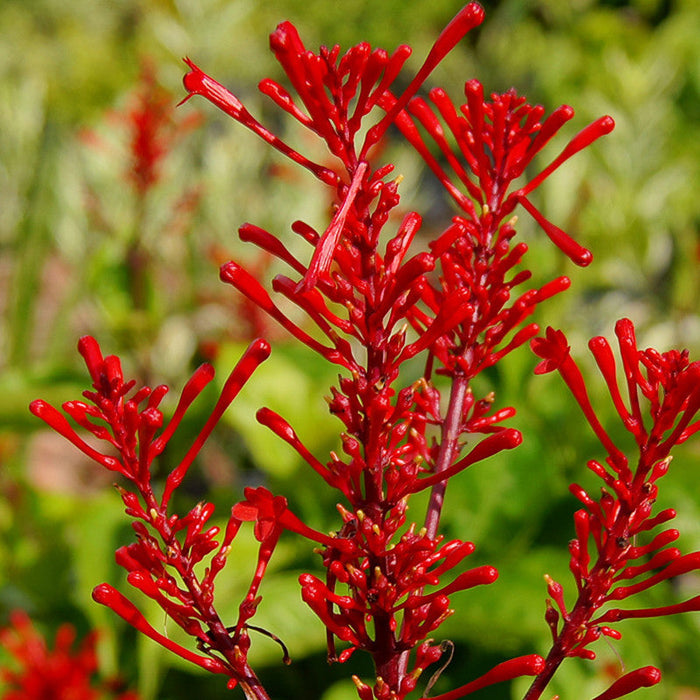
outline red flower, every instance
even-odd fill
[[[95,646],[97,636],[93,633],[85,637],[77,649],[73,649],[77,630],[70,624],[63,624],[57,632],[53,648],[49,647],[43,637],[34,626],[26,612],[16,610],[10,614],[10,626],[0,630],[0,644],[9,652],[16,662],[16,669],[4,668],[0,670],[0,676],[6,685],[2,700],[108,700],[138,700],[138,696],[133,691],[121,692],[109,690],[120,684],[114,680],[100,683],[93,682],[98,668]]]
[[[515,410],[495,407],[493,394],[475,398],[469,384],[474,377],[538,334],[538,325],[526,322],[539,303],[569,287],[566,276],[515,295],[531,274],[518,268],[528,248],[523,242],[513,246],[514,221],[504,221],[520,200],[529,208],[526,195],[562,162],[613,126],[605,117],[574,138],[562,155],[520,191],[512,192],[509,185],[574,112],[563,107],[540,125],[543,108],[531,107],[511,92],[485,103],[480,84],[470,81],[462,118],[440,92],[431,93],[458,146],[452,151],[437,117],[415,93],[430,72],[463,35],[482,20],[483,8],[471,2],[443,32],[406,90],[390,92],[410,49],[401,45],[392,56],[361,43],[342,54],[338,46],[308,52],[293,25],[283,22],[271,36],[271,46],[292,88],[264,79],[259,88],[281,108],[326,144],[331,160],[310,160],[259,123],[237,97],[187,59],[186,90],[204,97],[332,188],[335,209],[323,231],[297,220],[291,227],[312,249],[307,262],[291,253],[273,234],[248,223],[238,233],[285,264],[294,276],[276,276],[271,289],[294,303],[317,328],[314,334],[284,312],[262,283],[235,261],[221,266],[221,278],[280,323],[300,342],[344,370],[327,403],[342,423],[341,450],[324,463],[311,454],[286,420],[265,408],[256,417],[294,448],[326,483],[341,492],[346,501],[339,509],[344,523],[329,543],[294,520],[284,501],[261,489],[246,492],[247,501],[234,508],[235,517],[254,520],[261,551],[284,527],[324,544],[325,581],[310,573],[301,576],[302,596],[327,627],[329,659],[344,661],[358,648],[371,653],[378,677],[373,689],[357,680],[360,697],[399,700],[412,691],[422,670],[439,656],[439,648],[423,640],[450,615],[450,595],[474,586],[491,583],[498,575],[494,567],[477,567],[440,580],[469,554],[471,544],[458,541],[443,544],[437,530],[447,480],[473,464],[520,443],[520,433],[503,425]],[[397,125],[424,156],[465,212],[424,251],[413,253],[422,219],[410,212],[388,236],[384,227],[399,201],[399,180],[386,181],[394,166],[375,163],[376,145],[392,123]],[[408,497],[426,488],[432,489],[424,530],[404,522]],[[414,117],[430,133],[467,192],[454,185],[420,139]],[[500,679],[531,672],[534,664],[514,662],[460,690],[461,695]],[[582,264],[591,256],[547,222],[542,225],[564,251]],[[401,386],[402,364],[424,353],[426,370],[419,381]],[[447,403],[432,383],[433,372],[448,374],[454,381]],[[376,105],[386,112],[371,123]],[[336,654],[336,638],[348,645]]]
[[[271,47],[297,94],[301,104],[284,88],[270,79],[263,80],[258,87],[282,109],[325,141],[330,152],[339,159],[351,177],[371,147],[378,142],[394,119],[395,115],[416,92],[431,72],[464,35],[483,20],[483,9],[476,3],[470,3],[462,9],[440,35],[421,68],[397,101],[393,110],[368,130],[360,145],[354,141],[365,118],[387,93],[411,52],[410,46],[401,45],[390,57],[383,49],[372,49],[366,42],[355,46],[341,56],[339,46],[321,48],[317,55],[306,49],[295,27],[289,21],[280,24],[270,38]],[[271,133],[253,117],[233,94],[198,68],[191,60],[185,59],[191,70],[183,80],[189,95],[201,95],[292,159],[307,168],[328,185],[340,184],[340,176],[333,171],[307,159]]]
[[[563,333],[548,326],[546,330],[545,338],[533,338],[530,343],[532,351],[537,355],[543,359],[534,370],[535,374],[542,374],[550,372],[560,368],[564,362],[569,357],[570,347]]]

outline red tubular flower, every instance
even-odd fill
[[[461,687],[449,692],[432,697],[432,700],[454,700],[464,697],[485,687],[526,675],[536,675],[544,669],[544,659],[535,654],[515,658],[499,664],[481,677]]]
[[[134,691],[117,692],[110,689],[121,685],[117,680],[110,680],[100,683],[93,682],[97,671],[96,634],[87,635],[78,648],[74,649],[76,630],[69,624],[62,625],[57,632],[53,648],[48,647],[46,641],[34,626],[26,612],[16,610],[10,614],[10,625],[0,631],[0,643],[16,662],[16,669],[3,668],[0,675],[5,686],[1,700],[108,700],[139,700]]]
[[[442,471],[417,480],[413,487],[414,493],[447,479],[471,465],[484,460],[505,449],[513,449],[522,443],[522,434],[517,430],[508,428],[495,433],[483,439],[471,452],[448,468]]]
[[[614,700],[630,693],[642,687],[649,687],[658,684],[661,679],[661,674],[659,670],[652,666],[648,666],[629,672],[620,678],[607,690],[603,693],[595,697],[593,700]]]
[[[548,603],[547,617],[554,639],[545,667],[532,684],[525,700],[538,700],[560,662],[567,656],[596,657],[589,645],[603,635],[619,638],[619,632],[602,624],[637,617],[650,617],[699,610],[699,597],[680,603],[643,610],[610,609],[602,614],[595,615],[606,603],[624,599],[674,577],[700,568],[700,552],[682,555],[679,549],[667,547],[680,536],[674,528],[662,531],[645,544],[636,544],[637,537],[675,518],[675,511],[668,509],[653,516],[653,506],[658,494],[658,481],[669,469],[671,449],[700,428],[700,362],[690,362],[686,351],[660,353],[652,349],[640,351],[637,347],[633,324],[624,318],[615,326],[624,373],[624,392],[618,384],[615,358],[607,340],[601,337],[593,338],[589,344],[623,425],[633,435],[639,451],[635,470],[629,467],[630,461],[614,443],[599,421],[590,402],[581,374],[572,358],[564,335],[549,328],[546,337],[532,341],[533,351],[543,359],[536,371],[558,370],[571,390],[596,435],[608,453],[607,467],[592,459],[587,466],[605,483],[598,501],[574,483],[570,490],[585,507],[574,516],[576,537],[570,544],[570,568],[576,581],[578,596],[572,610],[566,610],[561,585],[550,580],[548,591],[559,613]],[[596,700],[608,700],[623,696],[640,687],[657,683],[661,675],[652,666],[626,674]],[[637,583],[618,585],[631,579]]]
[[[108,584],[101,584],[94,589],[92,597],[95,601],[108,607],[139,631],[179,656],[211,672],[227,674],[228,670],[224,664],[216,659],[194,653],[171,640],[155,630],[132,603],[125,597]]]

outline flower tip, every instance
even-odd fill
[[[47,406],[46,402],[42,400],[33,400],[29,405],[29,409],[32,414],[40,418],[41,418],[45,411]]]
[[[604,336],[595,336],[589,340],[588,345],[589,349],[594,353],[599,353],[609,347],[607,340]]]
[[[241,266],[233,261],[229,261],[221,265],[219,270],[220,278],[223,282],[231,283],[237,278],[238,274],[241,270]]]
[[[489,584],[495,582],[499,576],[499,572],[496,568],[491,566],[488,566],[484,568],[483,580],[485,584]]]
[[[509,433],[505,436],[506,449],[512,449],[518,446],[522,443],[523,439],[522,434],[519,430],[515,429],[507,429],[506,433]]]
[[[469,23],[469,29],[483,22],[485,15],[485,11],[482,5],[477,2],[471,2],[464,7],[457,16],[461,22]]]
[[[95,587],[92,592],[92,597],[95,602],[109,606],[113,600],[115,591],[108,583],[102,583]]]
[[[273,51],[277,51],[284,48],[290,44],[290,41],[294,41],[294,43],[301,43],[296,27],[288,20],[280,23],[270,35],[270,46]]]
[[[637,669],[626,674],[621,677],[601,695],[596,696],[595,700],[614,700],[629,694],[640,688],[653,686],[660,682],[661,678],[661,672],[656,668],[652,666],[648,666]]]
[[[581,267],[585,267],[589,266],[593,259],[593,256],[590,250],[583,248],[578,254],[571,256],[574,263]]]
[[[258,361],[260,363],[269,358],[272,351],[270,343],[263,338],[257,338],[252,341],[249,347],[249,351]]]
[[[544,658],[536,653],[523,658],[523,665],[527,670],[524,675],[538,675],[543,672],[546,666],[546,662]]]
[[[188,97],[201,91],[202,89],[202,72],[194,63],[188,62],[191,70],[183,76],[183,85],[189,94]]]
[[[657,668],[652,666],[648,666],[640,670],[640,675],[648,686],[656,684],[660,682],[662,676],[661,671]]]
[[[562,105],[557,111],[560,115],[563,120],[568,121],[575,116],[575,110],[569,105]]]
[[[183,57],[183,62],[189,67],[190,71],[183,76],[183,84],[188,94],[175,105],[178,107],[187,102],[193,95],[197,93],[197,87],[201,86],[201,79],[198,74],[202,73],[196,64],[188,57]]]
[[[89,370],[102,364],[103,362],[103,358],[99,344],[93,336],[84,336],[79,339],[78,346],[78,350],[80,354],[84,359]]]
[[[628,318],[624,317],[617,321],[615,327],[615,332],[619,339],[622,340],[633,341],[635,332],[634,325],[632,321]]]
[[[455,46],[460,39],[466,35],[469,31],[482,23],[484,19],[485,13],[483,8],[478,2],[473,2],[466,5],[460,10],[443,30],[435,43],[431,54],[435,53],[438,58],[438,62]]]
[[[474,78],[469,80],[465,84],[464,91],[467,96],[471,95],[475,96],[478,100],[483,100],[483,85],[478,79]]]
[[[599,123],[602,134],[608,134],[614,129],[616,125],[614,120],[610,115],[606,115],[601,118]]]

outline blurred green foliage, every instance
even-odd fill
[[[415,47],[410,65],[416,67],[438,32],[461,5],[453,0],[343,0],[122,0],[115,2],[1,0],[0,10],[0,497],[0,623],[12,607],[24,607],[49,631],[65,620],[103,630],[101,650],[105,672],[120,671],[150,698],[227,697],[220,679],[201,676],[125,628],[88,596],[95,583],[124,581],[111,553],[131,536],[106,479],[38,428],[25,408],[37,396],[56,403],[77,396],[87,383],[73,350],[78,336],[89,332],[145,379],[180,386],[193,366],[217,347],[216,362],[225,376],[255,324],[217,280],[216,264],[231,255],[275,274],[234,236],[238,225],[248,220],[284,236],[294,218],[320,223],[328,207],[314,184],[230,121],[194,101],[176,111],[177,120],[198,109],[206,116],[202,128],[184,134],[165,161],[160,183],[141,201],[127,185],[129,133],[125,119],[144,58],[155,64],[160,83],[179,101],[183,55],[189,55],[278,128],[287,129],[256,94],[256,81],[267,75],[280,78],[264,37],[283,19],[292,19],[309,45],[367,41],[390,49],[403,41]],[[503,0],[486,3],[487,22],[449,56],[429,82],[446,86],[456,99],[465,80],[477,76],[490,91],[516,90],[551,110],[563,102],[574,106],[578,116],[565,138],[597,116],[609,112],[617,121],[616,131],[549,179],[539,194],[542,211],[594,251],[595,261],[587,270],[573,269],[523,214],[520,221],[536,281],[568,273],[573,290],[540,309],[538,321],[565,329],[580,357],[590,335],[611,333],[615,319],[628,314],[637,324],[642,345],[700,347],[699,297],[700,41],[700,5],[694,0]],[[457,613],[443,630],[457,645],[457,656],[435,691],[464,682],[506,655],[546,650],[544,572],[568,583],[566,549],[575,502],[566,489],[571,479],[592,484],[582,466],[600,451],[557,377],[532,378],[533,360],[524,347],[492,372],[482,388],[496,391],[500,404],[517,406],[525,441],[516,454],[487,462],[454,480],[447,501],[446,534],[475,540],[478,560],[498,565],[502,575],[495,585],[454,596]],[[255,425],[252,412],[263,403],[282,412],[319,457],[335,446],[335,425],[322,399],[335,375],[273,328],[264,328],[276,342],[275,354],[246,388],[207,450],[189,488],[192,501],[206,494],[225,512],[246,484],[264,482],[289,497],[296,511],[319,529],[337,528],[333,499],[282,445]],[[347,700],[356,696],[346,676],[370,672],[361,659],[328,669],[324,661],[322,627],[301,603],[295,581],[298,571],[318,569],[307,546],[290,538],[275,556],[258,622],[287,642],[296,663],[280,672],[278,647],[262,639],[256,660],[273,697]],[[621,642],[599,648],[600,662],[565,665],[551,689],[566,698],[591,698],[619,668],[618,652],[630,667],[658,663],[667,679],[654,698],[697,698],[700,680],[693,655],[700,645],[698,616],[677,619],[629,622]],[[684,549],[700,549],[699,449],[690,445],[677,455],[660,504],[678,508]],[[452,216],[449,206],[412,154],[397,148],[398,170],[404,174],[404,207],[428,211],[425,226],[437,228]],[[233,607],[245,586],[252,543],[241,542],[221,597]],[[137,305],[129,279],[128,248],[136,236],[150,272],[146,300]],[[480,698],[521,697],[523,683],[482,692]],[[667,595],[698,593],[699,580],[685,576]],[[591,388],[614,426],[613,412],[594,378]],[[189,429],[194,433],[211,396],[205,395]]]

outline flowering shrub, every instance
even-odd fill
[[[190,649],[157,632],[132,602],[106,582],[95,587],[93,597],[171,651],[240,687],[248,699],[270,697],[249,662],[250,630],[276,637],[251,622],[264,596],[263,578],[281,534],[288,530],[316,544],[323,571],[300,575],[301,597],[325,626],[328,661],[344,663],[357,651],[370,655],[375,671],[373,678],[351,677],[361,700],[427,697],[454,646],[433,637],[451,614],[454,594],[497,581],[495,566],[466,566],[475,543],[441,535],[440,522],[448,480],[476,464],[521,444],[522,434],[508,424],[516,409],[497,405],[495,394],[475,395],[474,379],[529,341],[541,361],[535,372],[560,371],[605,451],[605,458],[587,465],[605,483],[598,501],[576,484],[570,488],[584,507],[575,514],[570,566],[576,585],[576,602],[567,608],[562,585],[546,575],[548,595],[545,619],[552,632],[552,649],[502,661],[485,674],[434,698],[452,700],[521,676],[535,677],[524,700],[539,699],[565,657],[596,658],[590,646],[602,636],[621,637],[609,624],[631,617],[652,617],[700,609],[700,597],[655,608],[619,609],[610,605],[671,578],[700,568],[700,553],[685,554],[670,545],[679,535],[674,529],[651,532],[676,516],[672,509],[653,513],[659,480],[669,468],[671,449],[700,429],[699,363],[690,363],[686,352],[638,350],[631,321],[621,320],[617,328],[627,400],[622,398],[613,352],[604,337],[591,340],[591,348],[620,417],[636,443],[638,455],[618,447],[598,420],[563,333],[549,328],[543,338],[529,318],[539,305],[570,286],[567,276],[528,289],[527,244],[516,241],[516,207],[521,206],[570,261],[586,267],[592,254],[541,213],[529,196],[566,161],[614,128],[607,115],[584,127],[540,172],[531,173],[532,161],[575,114],[567,105],[548,114],[512,90],[487,97],[478,79],[465,83],[465,102],[457,105],[442,88],[418,95],[431,72],[464,35],[483,21],[483,8],[473,2],[462,9],[440,35],[414,77],[397,81],[411,48],[402,45],[391,54],[362,42],[342,54],[338,46],[307,51],[293,24],[283,22],[271,36],[271,47],[293,89],[263,79],[259,90],[327,147],[327,158],[302,154],[256,119],[236,97],[187,58],[186,99],[199,94],[309,172],[325,186],[334,208],[323,231],[299,220],[291,228],[309,247],[307,260],[294,255],[274,234],[250,222],[240,226],[239,235],[291,269],[273,280],[271,288],[235,260],[221,266],[221,278],[341,373],[327,400],[330,412],[341,422],[340,445],[325,461],[311,452],[282,415],[262,406],[256,418],[300,455],[325,486],[338,494],[338,531],[328,536],[305,525],[289,508],[286,498],[263,487],[245,489],[245,500],[234,505],[223,533],[208,524],[215,507],[203,501],[182,516],[172,509],[172,498],[223,413],[271,350],[266,340],[255,340],[233,370],[197,439],[160,485],[152,471],[194,400],[214,375],[210,365],[200,367],[186,385],[169,422],[158,408],[168,387],[138,388],[123,376],[119,359],[104,355],[95,340],[87,336],[78,344],[94,385],[82,401],[67,401],[62,413],[44,401],[34,401],[31,411],[102,466],[120,474],[128,486],[118,486],[137,539],[116,553],[129,583],[157,603],[168,617],[194,639]],[[395,223],[400,181],[378,147],[393,127],[419,154],[454,201],[457,213],[444,232],[423,232],[421,214],[412,211]],[[215,583],[235,551],[235,539],[244,522],[252,522],[259,547],[248,589],[232,622],[217,605]],[[657,668],[643,667],[623,674],[595,700],[611,700],[661,680]],[[412,497],[428,493],[423,522],[406,519]],[[101,450],[82,438],[63,414],[106,446]],[[274,300],[271,290],[298,307],[305,321]],[[434,674],[419,691],[419,680],[428,668]]]

